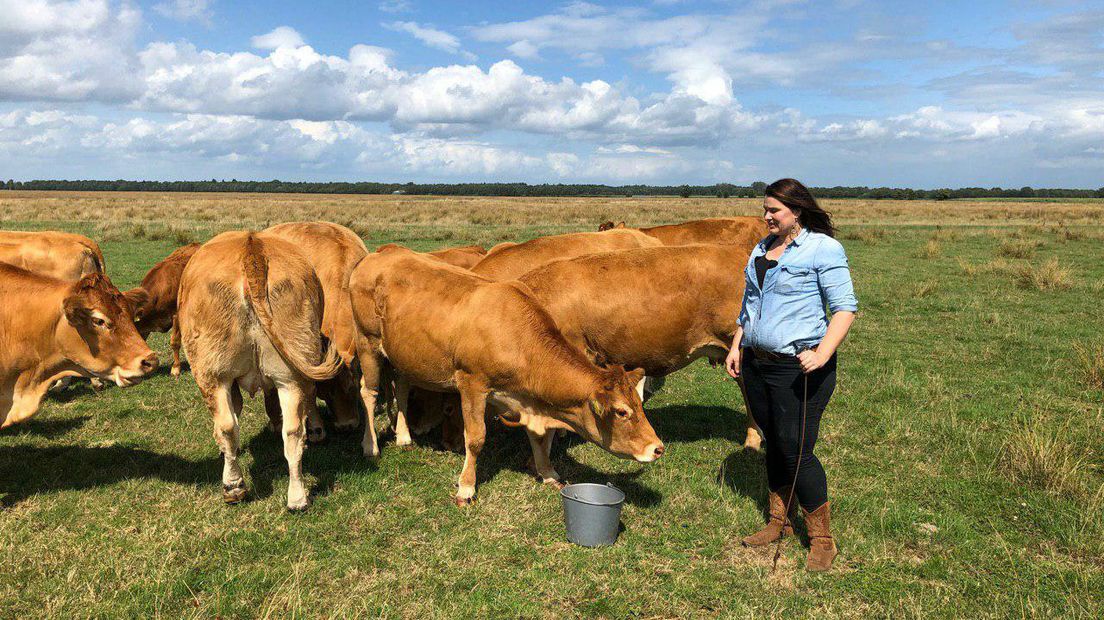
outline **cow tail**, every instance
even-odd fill
[[[271,314],[267,289],[268,263],[262,244],[253,234],[249,234],[246,241],[243,263],[247,293],[246,297],[254,312],[263,330],[277,351],[285,361],[306,377],[316,381],[332,379],[341,370],[341,361],[335,347],[327,345],[321,363],[316,365],[304,360],[297,352],[287,347]]]

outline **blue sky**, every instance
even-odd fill
[[[598,182],[616,184],[744,183],[793,176],[815,185],[1100,187],[1104,177],[1104,2],[897,2],[764,0],[752,2],[430,2],[415,0],[302,2],[0,0],[0,176],[7,178],[271,179],[310,180]]]

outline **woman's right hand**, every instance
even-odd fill
[[[725,367],[728,374],[734,379],[739,379],[740,375],[741,355],[741,349],[738,347],[732,347],[725,360]]]

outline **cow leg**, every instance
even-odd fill
[[[172,377],[179,377],[181,373],[181,358],[180,354],[181,346],[181,336],[176,316],[174,316],[170,332],[170,346],[172,353],[173,361],[170,373]]]
[[[277,388],[272,388],[263,390],[263,397],[266,414],[269,420],[268,427],[272,432],[279,433],[282,426],[282,417]]]
[[[380,361],[375,355],[369,352],[363,352],[358,349],[358,357],[361,368],[360,393],[365,411],[365,422],[362,443],[363,454],[369,458],[378,458],[379,454],[378,442],[374,426],[376,403],[379,393],[380,369]]]
[[[0,398],[0,428],[5,428],[23,422],[36,414],[40,407],[41,401],[48,386],[43,385],[41,389],[35,389],[20,391],[14,391],[10,399]]]
[[[531,447],[533,459],[533,468],[537,477],[542,483],[551,485],[558,489],[562,489],[564,485],[559,474],[554,469],[550,460],[550,452],[555,432],[546,432],[541,435],[527,429],[526,433]]]
[[[400,376],[395,376],[394,384],[395,388],[395,392],[396,414],[394,422],[395,426],[395,442],[397,446],[403,447],[412,445],[412,440],[407,422],[407,412],[409,403],[410,387],[409,382]]]
[[[743,448],[757,451],[761,451],[762,433],[751,414],[751,410],[748,404],[747,392],[744,383],[742,375],[736,380],[740,388],[745,408],[748,425]]]
[[[283,413],[282,430],[285,457],[288,463],[289,477],[287,508],[291,511],[305,510],[310,503],[302,481],[301,464],[306,435],[304,424],[308,417],[308,411],[315,398],[314,384],[308,382],[301,385],[292,383],[278,388],[280,407]]]
[[[238,460],[240,441],[238,417],[240,410],[240,398],[236,408],[233,396],[233,382],[223,382],[213,385],[200,385],[205,402],[212,416],[214,436],[224,459],[223,482],[223,498],[226,503],[234,504],[243,500],[246,495],[246,486]]]
[[[458,489],[455,501],[458,506],[470,504],[474,499],[476,492],[476,463],[485,441],[486,430],[484,418],[488,391],[468,380],[458,382],[461,396],[461,402],[464,425],[465,453],[464,465],[458,481]]]
[[[316,400],[313,396],[305,404],[306,412],[306,434],[308,443],[317,445],[323,443],[326,438],[326,431],[317,404]],[[312,388],[311,392],[312,396],[315,392]]]

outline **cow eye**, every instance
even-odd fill
[[[618,418],[625,419],[629,418],[632,414],[631,410],[620,408],[615,408],[614,411]]]
[[[109,326],[108,322],[102,318],[93,316],[92,321],[93,325],[99,328],[108,328]]]

